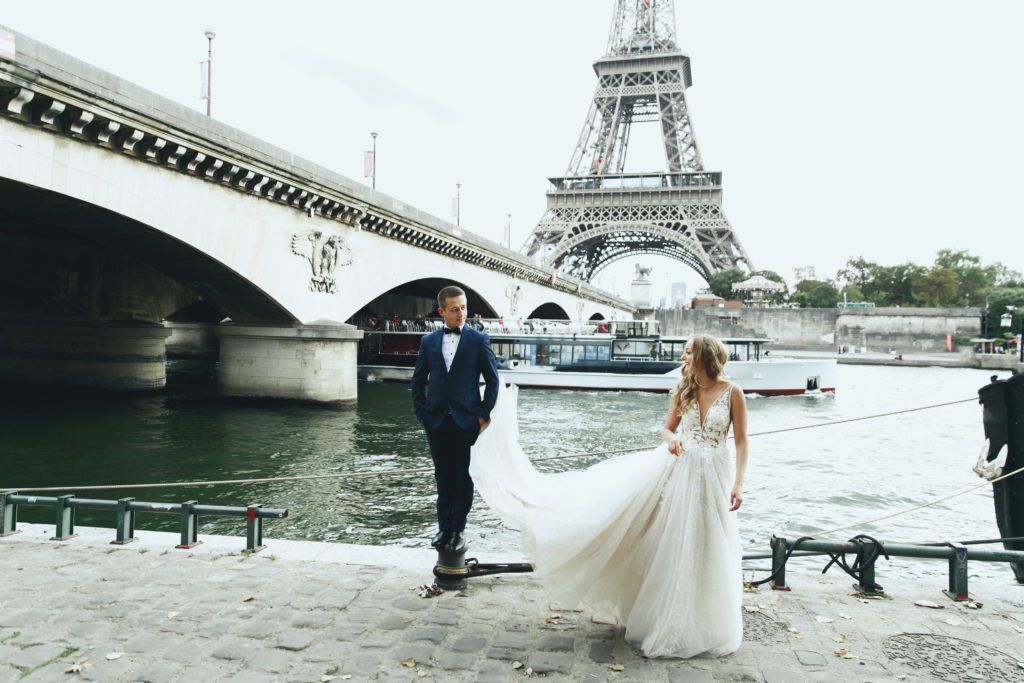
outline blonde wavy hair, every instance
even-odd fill
[[[688,341],[687,346],[691,351],[695,364],[700,366],[711,381],[715,382],[721,377],[725,377],[724,367],[728,359],[728,352],[724,344],[716,337],[709,335],[696,335]],[[699,386],[688,365],[684,364],[680,381],[672,391],[670,398],[670,405],[674,407],[679,415],[683,415],[697,399],[697,390]],[[685,360],[685,352],[682,360]]]

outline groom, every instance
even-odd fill
[[[445,327],[422,337],[411,386],[415,415],[423,423],[431,453],[438,495],[437,500],[438,532],[430,543],[434,548],[454,552],[464,549],[463,535],[473,496],[473,483],[469,474],[470,450],[481,430],[488,422],[497,397],[499,376],[488,336],[466,325],[467,303],[465,292],[457,286],[447,286],[438,293],[439,314],[443,317]],[[483,400],[480,396],[479,379],[482,374],[486,385]]]

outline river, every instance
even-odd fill
[[[408,385],[376,382],[360,383],[358,405],[337,407],[228,400],[217,396],[212,365],[173,360],[165,392],[116,398],[64,394],[60,392],[6,394],[0,401],[0,487],[99,485],[275,477],[431,466],[424,436],[411,411]],[[844,539],[861,532],[891,541],[942,541],[998,537],[990,490],[987,486],[932,507],[874,524],[855,524],[980,484],[971,469],[983,440],[981,408],[975,401],[918,412],[751,438],[751,459],[740,523],[746,550],[765,550],[773,532],[793,537],[855,523],[832,537]],[[267,522],[267,537],[423,547],[434,531],[433,484],[430,474],[143,490],[100,490],[79,495],[113,499],[131,494],[141,500],[240,505],[256,502],[291,510],[287,520]],[[748,398],[750,433],[822,423],[975,397],[992,373],[980,370],[839,365],[836,396]],[[519,412],[523,447],[533,456],[655,446],[667,399],[654,393],[520,391]],[[468,535],[475,548],[518,554],[516,534],[501,524],[478,498],[470,518]],[[240,520],[205,518],[199,533],[244,534]],[[139,529],[178,530],[176,517],[139,515]],[[944,575],[945,563],[895,562],[914,575]],[[1011,580],[1008,567],[974,562],[970,574]],[[113,514],[79,513],[79,525],[113,526]],[[20,520],[52,522],[52,510],[21,509]],[[584,466],[595,459],[582,458],[545,464],[552,469]]]

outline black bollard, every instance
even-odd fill
[[[433,570],[436,585],[446,590],[460,590],[466,588],[469,575],[469,569],[466,565],[465,555],[469,545],[464,542],[460,547],[452,551],[444,549],[438,549],[438,559]]]

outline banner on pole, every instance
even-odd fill
[[[209,60],[203,60],[199,62],[201,83],[200,94],[200,100],[210,100],[209,67]]]
[[[375,155],[373,151],[364,151],[364,177],[375,177]]]
[[[454,197],[451,201],[451,217],[459,217],[459,211],[460,197]]]

